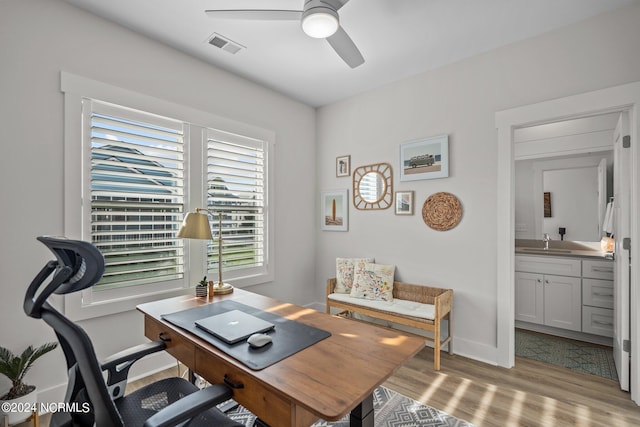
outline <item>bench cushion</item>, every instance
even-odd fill
[[[405,300],[395,299],[391,301],[370,300],[352,297],[346,294],[333,293],[328,295],[328,298],[334,301],[357,305],[382,311],[431,320],[435,319],[435,309],[434,305]]]

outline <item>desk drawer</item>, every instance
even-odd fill
[[[242,386],[242,388],[233,388],[233,399],[254,413],[259,414],[261,420],[274,427],[292,425],[294,411],[291,403],[277,395],[272,388],[252,377],[238,368],[197,347],[195,355],[196,372],[212,384],[225,383],[225,375],[228,382]]]
[[[163,340],[167,346],[166,351],[189,368],[194,370],[195,364],[195,346],[178,334],[173,332],[162,323],[145,316],[145,336],[154,341]]]

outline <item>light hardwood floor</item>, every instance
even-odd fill
[[[442,411],[471,422],[477,426],[538,426],[542,427],[571,426],[615,427],[640,426],[640,408],[631,401],[629,394],[620,390],[617,382],[599,377],[520,357],[516,358],[516,366],[512,369],[500,368],[458,356],[442,353],[441,369],[438,373],[432,369],[432,352],[428,349],[421,352],[386,382],[385,386]]]
[[[578,426],[585,427],[613,427],[640,426],[640,408],[631,401],[628,393],[620,391],[618,382],[523,358],[517,358],[514,369],[500,368],[459,356],[452,356],[442,351],[441,371],[433,371],[433,350],[426,348],[396,372],[384,385],[418,401],[472,423],[479,427],[507,427],[511,426],[546,427]],[[130,384],[129,391],[169,375],[177,375],[177,369],[170,369]],[[48,416],[41,417],[41,427],[48,427]]]

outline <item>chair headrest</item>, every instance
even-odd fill
[[[53,291],[57,294],[66,294],[79,291],[87,288],[97,283],[103,275],[105,267],[104,257],[97,247],[88,242],[77,240],[73,240],[62,237],[41,236],[36,238],[47,246],[55,255],[57,259],[57,269],[68,267],[71,271],[70,277]]]

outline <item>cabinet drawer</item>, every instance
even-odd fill
[[[166,351],[189,368],[194,370],[195,364],[194,357],[195,349],[194,345],[179,335],[173,332],[162,323],[145,316],[145,336],[153,341],[157,341],[161,339],[166,343]]]
[[[581,275],[581,259],[560,257],[517,255],[515,258],[515,271],[558,275],[580,277]]]
[[[608,280],[590,279],[584,278],[582,282],[582,289],[583,305],[611,309],[613,309],[614,300],[613,287],[613,281]]]
[[[612,261],[594,260],[583,260],[582,271],[583,277],[609,280],[613,280],[613,271],[614,265]]]
[[[583,306],[582,325],[582,331],[588,333],[604,336],[611,337],[613,336],[613,322],[614,324],[613,310],[609,309],[587,306]]]
[[[261,420],[272,426],[290,425],[294,415],[291,403],[282,398],[269,386],[257,380],[233,365],[198,348],[195,353],[196,365],[195,372],[211,383],[225,383],[225,377],[229,383],[237,385],[233,388],[233,399],[251,411],[260,414]]]

